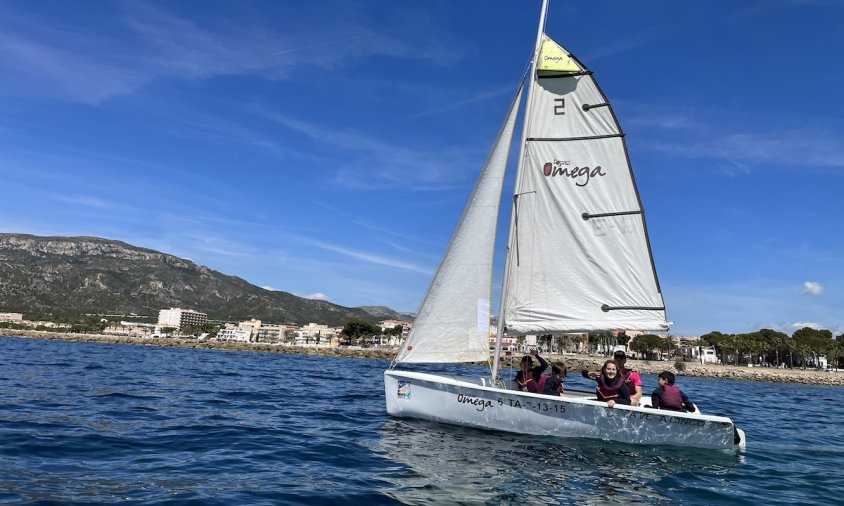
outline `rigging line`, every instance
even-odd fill
[[[517,201],[520,194],[516,193],[513,197],[514,213],[514,222],[515,250],[517,263],[517,267],[519,265],[518,232],[518,218]],[[522,76],[522,85],[523,87],[526,80],[533,64],[533,59],[530,59],[528,62],[526,67]],[[536,193],[535,192],[524,192],[527,193]]]
[[[518,166],[514,188],[517,193],[522,184],[521,173],[527,154],[525,148],[527,144],[525,140],[528,134],[531,105],[535,99],[534,87],[537,74],[537,63],[541,50],[542,38],[547,17],[548,0],[543,0],[540,12],[540,19],[531,59],[527,102],[524,111]],[[498,371],[504,325],[505,303],[508,291],[508,277],[510,268],[509,255],[509,246],[512,242],[514,231],[512,227],[513,216],[511,213],[511,226],[508,238],[508,255],[505,265],[501,293],[501,301],[499,309],[499,318],[497,324],[493,369],[490,380],[495,381],[498,377]]]
[[[516,264],[517,268],[520,264],[519,247],[518,220],[518,196],[524,195],[532,193],[536,193],[536,191],[529,191],[531,192],[526,192],[514,194],[513,198],[514,214],[514,246],[516,258]]]

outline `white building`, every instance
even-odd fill
[[[257,328],[254,334],[255,341],[260,342],[281,342],[285,336],[285,327],[281,325],[262,323],[260,327]]]
[[[0,312],[0,321],[15,322],[21,322],[23,319],[23,314],[19,313]]]
[[[503,356],[508,356],[521,350],[518,349],[518,337],[502,334],[501,339],[501,352]],[[488,329],[489,347],[491,352],[494,350],[497,337],[497,325],[490,322]]]
[[[718,359],[716,351],[714,347],[704,347],[700,350],[701,352],[700,358],[702,363],[719,363],[719,359]]]
[[[257,329],[261,328],[262,324],[262,321],[257,319],[252,318],[251,320],[238,322],[238,328],[242,330],[247,330],[251,333],[256,333]]]
[[[305,337],[330,337],[335,333],[334,329],[322,324],[312,323],[307,324],[307,325],[300,327],[299,332]]]
[[[111,324],[103,330],[103,334],[122,335],[134,337],[144,337],[153,335],[156,329],[156,325],[154,324],[140,322],[122,321],[118,324]]]
[[[250,342],[251,333],[249,330],[245,330],[237,328],[226,328],[220,330],[217,335],[216,339],[223,341]]]
[[[399,320],[385,320],[380,322],[380,325],[382,332],[393,329],[399,326],[402,326],[402,331],[405,335],[412,326],[412,323],[407,321]]]
[[[270,324],[254,318],[249,320],[238,322],[237,329],[249,332],[250,336],[250,342],[279,342],[283,340],[285,335],[285,326],[274,324]]]
[[[188,325],[204,325],[207,321],[207,314],[199,312],[194,310],[178,308],[172,308],[168,309],[163,309],[159,311],[158,324],[159,327],[170,327],[180,329]]]

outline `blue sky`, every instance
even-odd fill
[[[384,305],[407,312],[417,308],[496,133],[533,46],[540,1],[382,1],[198,2],[7,1],[0,3],[0,173],[4,202],[0,210],[0,231],[46,235],[85,235],[115,239],[177,255],[258,285],[351,306]],[[841,97],[844,5],[841,1],[782,0],[690,2],[552,2],[547,32],[593,70],[624,128],[648,223],[657,267],[674,335],[695,335],[709,331],[746,332],[770,326],[787,332],[808,325],[844,332],[844,232],[840,194],[844,188],[844,101]]]

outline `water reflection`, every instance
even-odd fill
[[[374,451],[403,467],[384,479],[391,485],[381,492],[410,505],[452,502],[467,504],[490,503],[590,503],[624,502],[671,503],[688,500],[718,501],[727,498],[727,486],[737,478],[737,470],[743,458],[737,452],[630,445],[593,440],[548,438],[462,428],[409,419],[390,419],[382,426]]]

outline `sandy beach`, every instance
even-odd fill
[[[191,339],[112,336],[96,334],[67,334],[3,329],[0,334],[8,336],[68,341],[172,347],[212,349],[344,357],[390,359],[396,355],[397,348],[358,348],[304,347],[287,344],[251,343],[215,341],[202,341]],[[687,361],[685,371],[675,372],[673,361],[646,361],[630,359],[627,366],[645,374],[657,374],[664,370],[670,370],[680,376],[691,376],[707,378],[834,386],[844,386],[844,371],[834,372],[811,370],[787,369],[692,363]],[[585,369],[598,370],[605,359],[604,357],[576,355],[544,355],[549,362],[559,360],[565,363],[571,373]],[[505,365],[517,367],[521,354],[501,359]]]

